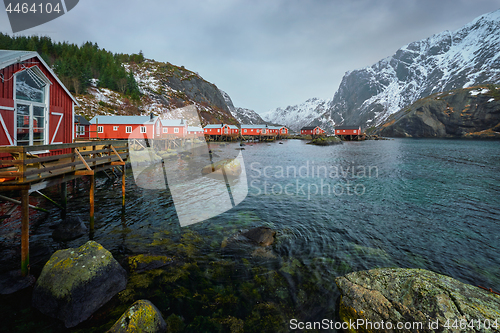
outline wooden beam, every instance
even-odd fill
[[[110,145],[110,147],[113,151],[116,156],[118,156],[118,157],[120,161],[120,162],[124,162],[113,146],[114,145]]]
[[[92,170],[89,166],[85,160],[79,152],[78,148],[75,148],[74,151],[82,162],[86,166],[87,170],[91,171]]]
[[[93,232],[94,230],[94,201],[95,181],[95,177],[96,176],[92,175],[90,177],[90,193],[89,197],[90,201],[90,232]]]
[[[26,188],[21,191],[21,272],[23,276],[27,276],[29,273],[29,192]]]
[[[124,209],[125,205],[125,172],[126,168],[125,164],[123,164],[122,169],[122,206]]]
[[[94,170],[78,170],[74,172],[75,175],[80,176],[93,175],[95,174]]]
[[[109,163],[112,165],[119,165],[124,166],[125,164],[126,163],[122,161],[120,162],[117,161]]]

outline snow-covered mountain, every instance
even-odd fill
[[[300,104],[292,106],[288,106],[285,108],[278,108],[262,114],[262,118],[270,122],[285,125],[293,131],[299,131],[303,127],[307,125],[312,121],[327,111],[328,101],[317,98],[312,98]]]
[[[253,110],[239,107],[235,107],[229,95],[225,91],[221,90],[220,91],[231,113],[236,120],[241,124],[247,124],[251,125],[256,124],[269,124],[264,120]]]
[[[322,115],[311,121],[309,125],[320,125],[331,131],[334,125],[348,125],[359,124],[365,129],[382,123],[392,114],[420,99],[435,93],[487,83],[500,83],[500,9],[481,16],[454,32],[445,31],[428,38],[405,45],[393,55],[384,59],[369,67],[347,72],[332,100],[328,102]],[[301,114],[309,114],[306,104],[303,108],[296,108],[287,113],[277,110],[274,115],[265,117],[275,120],[280,118],[279,114],[283,114],[282,119],[294,118],[299,120]],[[307,118],[302,118],[304,123]]]

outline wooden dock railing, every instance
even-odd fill
[[[0,192],[7,191],[21,191],[21,202],[1,196],[8,201],[21,204],[21,270],[23,275],[29,274],[29,194],[51,186],[62,184],[61,189],[64,194],[63,201],[66,201],[66,182],[84,176],[90,176],[90,231],[94,229],[94,207],[95,173],[117,167],[122,167],[122,206],[125,206],[125,162],[129,155],[128,140],[109,140],[105,141],[89,141],[67,144],[28,146],[0,146]],[[63,152],[58,155],[49,155],[55,150]]]

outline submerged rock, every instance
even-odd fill
[[[111,328],[108,332],[113,333],[143,332],[146,333],[155,333],[166,332],[167,326],[160,312],[153,303],[147,300],[138,300],[129,307],[129,308],[118,320]]]
[[[336,283],[341,293],[339,316],[345,322],[355,322],[359,319],[373,323],[390,322],[395,324],[399,322],[422,323],[423,328],[412,331],[439,332],[443,331],[446,323],[451,326],[454,322],[460,324],[461,319],[468,323],[488,320],[492,323],[500,317],[500,296],[494,294],[474,286],[463,283],[452,278],[429,271],[420,269],[387,268],[356,272],[337,278]],[[363,332],[396,331],[376,329],[365,325]],[[467,326],[460,332],[476,332],[474,328]],[[409,332],[412,330],[397,330],[401,332]]]
[[[75,239],[86,234],[88,230],[86,226],[79,216],[72,217],[68,217],[61,222],[55,229],[52,234],[53,240],[62,241],[66,241],[70,240]]]
[[[276,258],[276,257],[271,247],[275,240],[276,231],[273,230],[267,227],[259,227],[249,230],[240,232],[229,237],[222,242],[221,247],[225,254],[242,255],[246,255],[250,254],[252,257],[271,258]]]
[[[36,280],[33,275],[28,275],[23,277],[20,270],[11,271],[0,275],[0,294],[4,295],[11,294],[18,291],[34,285]]]
[[[107,302],[116,294],[125,288],[127,283],[127,276],[126,272],[106,249],[94,241],[90,241],[78,248],[71,248],[55,252],[44,267],[33,291],[32,305],[45,314],[63,321],[66,327],[72,327],[87,319],[98,309]]]
[[[166,256],[139,254],[141,255],[132,256],[128,258],[128,264],[130,272],[138,273],[159,268],[173,263],[174,262],[172,258]]]

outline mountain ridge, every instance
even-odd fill
[[[332,99],[328,101],[325,112],[310,121],[305,117],[301,120],[304,125],[318,125],[329,131],[333,130],[334,125],[345,125],[360,124],[364,130],[381,124],[392,114],[420,99],[435,93],[487,83],[500,84],[500,9],[480,16],[461,28],[452,32],[447,30],[424,39],[406,44],[391,55],[370,66],[359,69],[347,71]],[[296,114],[307,113],[302,110],[296,110]],[[274,113],[279,113],[282,108],[278,108]]]

